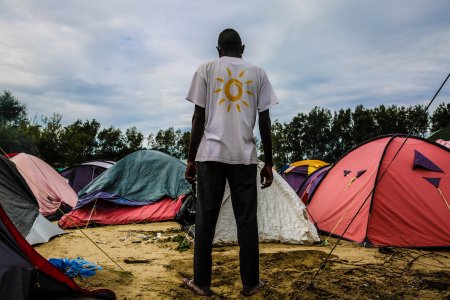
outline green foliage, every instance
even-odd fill
[[[63,167],[95,159],[108,159],[116,161],[135,151],[147,148],[158,150],[181,159],[187,159],[190,137],[190,131],[176,130],[172,127],[160,130],[155,134],[148,135],[146,148],[143,144],[144,136],[135,126],[128,128],[125,132],[112,126],[101,129],[100,123],[95,120],[78,120],[66,126],[62,126],[62,115],[54,114],[50,117],[43,116],[39,122],[28,119],[26,106],[9,92],[5,91],[0,96],[0,147],[6,152],[24,152],[38,156],[54,167]],[[376,136],[394,133],[409,133],[416,136],[426,136],[431,128],[433,132],[450,125],[450,103],[441,103],[430,116],[424,105],[418,105],[406,107],[393,105],[387,106],[383,105],[370,109],[359,104],[354,110],[348,108],[333,112],[327,109],[316,107],[307,113],[299,113],[289,122],[281,123],[276,119],[272,125],[272,139],[274,163],[278,168],[295,161],[305,159],[320,159],[332,163],[356,145]],[[255,138],[259,151],[263,153],[261,144]]]
[[[113,160],[117,161],[122,158],[121,154],[122,154],[124,150],[126,145],[124,137],[122,133],[121,129],[111,126],[108,128],[102,129],[98,134],[97,138],[98,140],[98,147],[96,151],[96,156],[104,159]]]
[[[149,148],[155,150],[163,152],[173,156],[180,159],[186,159],[188,154],[189,142],[190,136],[190,132],[183,132],[179,129],[175,131],[173,127],[171,127],[165,130],[159,130],[156,135],[150,134],[148,137],[148,144]]]
[[[330,149],[328,153],[325,157],[325,161],[332,162],[336,161],[341,156],[355,145],[354,140],[352,135],[353,129],[353,125],[352,114],[350,109],[344,110],[342,109],[334,113],[331,123],[331,130],[330,128],[331,137],[329,145]]]
[[[406,115],[404,119],[406,124],[406,132],[412,135],[416,136],[425,137],[427,134],[429,126],[429,115],[424,105],[414,105],[416,106],[411,106],[406,109]],[[448,118],[450,118],[450,106],[449,104],[448,114]],[[447,118],[447,122],[450,122],[448,119]]]
[[[271,128],[273,156],[274,165],[280,167],[286,165],[290,160],[290,154],[287,141],[287,131],[286,124],[282,124],[275,120],[272,125]],[[262,145],[260,145],[261,151],[262,153]]]
[[[371,138],[377,136],[376,126],[375,121],[373,117],[373,111],[369,109],[364,108],[363,105],[357,105],[352,115],[353,123],[352,134],[355,144],[358,144]]]
[[[51,165],[55,167],[64,167],[61,163],[64,158],[63,152],[61,146],[61,135],[64,129],[61,123],[62,115],[58,114],[53,114],[51,118],[46,117],[42,117],[43,124],[40,130],[40,135],[38,140],[36,141],[39,152],[42,159]]]
[[[290,153],[290,157],[291,161],[290,162],[305,159],[306,157],[304,154],[308,146],[308,142],[305,138],[305,134],[308,124],[307,125],[308,120],[308,116],[304,113],[300,113],[295,116],[291,122],[286,125],[286,139],[287,137],[286,143],[288,143],[288,148]]]
[[[95,150],[97,147],[97,140],[96,138],[101,124],[94,119],[91,121],[84,121],[78,120],[67,126],[63,129],[60,138],[60,142],[62,151],[63,159],[68,166],[84,162],[93,159],[95,155]]]
[[[139,131],[137,129],[134,125],[133,127],[129,128],[126,130],[124,139],[125,143],[125,153],[123,153],[123,156],[127,155],[136,151],[141,150],[143,149],[142,142],[143,144],[144,135]]]
[[[10,123],[18,124],[21,120],[25,119],[27,114],[26,107],[24,104],[20,103],[18,99],[12,95],[9,91],[4,91],[0,96],[0,124]]]
[[[431,132],[434,132],[449,125],[450,125],[450,102],[446,104],[444,103],[439,104],[437,108],[431,117]]]

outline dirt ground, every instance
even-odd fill
[[[450,299],[450,251],[436,249],[430,250],[383,248],[364,248],[346,241],[340,241],[324,267],[320,268],[322,261],[330,252],[337,239],[330,238],[327,245],[306,245],[260,244],[260,263],[261,277],[267,284],[265,290],[250,299]],[[205,297],[196,297],[180,283],[183,277],[192,277],[193,245],[176,222],[157,223],[99,227],[76,230],[69,230],[67,234],[53,239],[47,243],[34,247],[40,254],[47,258],[75,258],[79,257],[104,267],[96,275],[86,278],[75,278],[80,286],[90,289],[105,288],[113,290],[119,299],[200,299]],[[234,246],[214,247],[214,257],[212,289],[215,294],[211,299],[244,299],[239,293],[241,286],[239,275],[238,247]]]

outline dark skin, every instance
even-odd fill
[[[259,126],[265,159],[265,164],[260,173],[261,181],[261,188],[263,189],[271,186],[273,179],[273,174],[272,169],[273,165],[272,154],[271,129],[271,123],[269,110],[264,111],[259,113]],[[185,177],[190,183],[194,183],[196,180],[196,173],[195,158],[203,135],[205,124],[205,108],[196,105],[192,120],[192,128],[189,149],[188,159]],[[243,44],[240,48],[227,50],[217,47],[219,57],[225,56],[241,58],[245,48]]]

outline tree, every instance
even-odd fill
[[[334,162],[355,145],[354,140],[352,134],[353,130],[352,117],[352,113],[350,108],[345,110],[341,109],[337,112],[335,112],[331,122],[331,128],[330,149],[329,153],[324,159],[329,162]]]
[[[288,152],[290,153],[290,161],[293,162],[307,158],[305,154],[307,146],[304,140],[304,132],[306,131],[308,119],[307,115],[303,113],[300,113],[292,119],[292,121],[285,126],[286,134],[286,140]]]
[[[278,168],[282,167],[290,162],[290,154],[287,141],[287,134],[286,130],[287,124],[282,124],[275,119],[271,127],[272,145],[273,155],[273,159],[274,165]],[[263,152],[262,143],[260,143],[260,150],[262,154]],[[263,155],[260,159],[264,159]]]
[[[374,120],[376,131],[376,135],[380,135],[400,133],[406,133],[403,127],[402,130],[399,125],[399,118],[400,116],[398,107],[395,105],[390,106],[386,108],[384,105],[380,105],[372,110],[373,122]],[[403,116],[404,119],[407,116]]]
[[[414,105],[416,106],[411,106],[406,109],[406,115],[405,119],[407,132],[412,135],[417,136],[424,137],[428,131],[429,123],[429,115],[427,111],[425,106],[421,105]],[[450,118],[450,113],[448,117]]]
[[[46,162],[54,167],[58,166],[63,167],[61,163],[63,160],[60,138],[63,128],[61,124],[62,115],[58,114],[53,114],[51,118],[46,117],[42,117],[42,121],[43,123],[37,144],[41,158]]]
[[[144,137],[144,136],[140,131],[139,132],[135,126],[132,127],[127,129],[125,133],[124,142],[125,144],[124,151],[121,156],[125,156],[139,150],[143,150],[143,145],[142,145]]]
[[[35,144],[33,139],[25,133],[16,127],[8,125],[0,125],[0,156],[10,153],[17,152],[23,152],[34,155],[38,155],[39,151]]]
[[[179,138],[178,142],[179,156],[180,159],[188,159],[189,147],[191,132],[189,131],[184,131]]]
[[[438,106],[431,117],[431,132],[434,132],[447,126],[450,125],[450,102],[446,104],[444,103],[439,104]]]
[[[372,111],[369,109],[365,109],[363,105],[357,105],[352,115],[352,124],[353,122],[352,134],[355,144],[358,144],[371,138],[377,136],[377,130],[374,120]]]
[[[307,119],[307,125],[303,137],[305,145],[305,151],[306,159],[317,159],[324,160],[328,154],[330,150],[331,130],[330,132],[331,115],[331,111],[327,109],[315,107],[309,112]]]
[[[25,104],[20,103],[18,99],[12,95],[9,91],[4,91],[0,96],[0,124],[3,124],[11,122],[17,125],[19,121],[25,119],[27,115],[27,112]]]
[[[22,130],[25,124],[28,124],[26,106],[22,103],[8,91],[4,91],[0,96],[0,155],[4,155],[5,153],[18,152],[24,152],[32,154],[37,154],[38,150],[34,143],[33,137],[28,135],[26,131]]]
[[[165,130],[159,130],[156,135],[150,134],[148,137],[148,147],[151,149],[163,152],[175,157],[179,159],[187,159],[188,155],[190,138],[190,131],[182,132],[179,128],[175,131],[173,127],[171,127]]]
[[[178,152],[177,145],[177,137],[175,131],[173,127],[171,127],[165,130],[159,130],[153,140],[151,145],[151,149],[163,152],[173,156],[177,156]]]
[[[98,134],[97,138],[98,146],[96,153],[97,158],[113,160],[116,161],[122,159],[121,153],[123,153],[125,145],[125,141],[121,129],[110,126],[109,128],[105,128],[101,130]]]
[[[61,148],[63,156],[64,164],[68,165],[72,165],[93,159],[94,157],[97,146],[97,140],[96,138],[101,124],[95,120],[82,122],[80,119],[65,127],[61,134],[60,141],[61,139]]]

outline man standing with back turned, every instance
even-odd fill
[[[245,48],[238,33],[232,29],[226,29],[219,34],[218,47],[219,58],[201,65],[195,73],[186,99],[195,104],[186,174],[186,179],[192,183],[198,179],[197,190],[194,261],[194,279],[183,279],[184,284],[197,294],[205,296],[211,295],[212,243],[226,183],[228,179],[237,227],[238,242],[240,249],[240,273],[243,286],[242,295],[247,296],[255,294],[261,290],[264,284],[259,278],[259,256],[257,210],[257,186],[256,181],[258,161],[253,136],[253,131],[257,115],[259,115],[259,128],[265,156],[265,165],[261,172],[261,188],[269,187],[273,181],[272,165],[271,123],[268,109],[279,102],[264,70],[243,60],[242,55]]]

